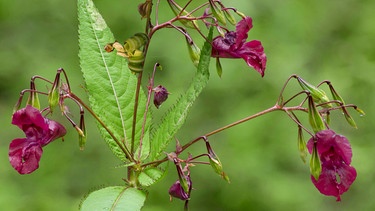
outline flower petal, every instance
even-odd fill
[[[236,41],[235,43],[236,49],[240,47],[245,43],[248,36],[248,31],[253,27],[252,22],[252,18],[250,17],[245,17],[245,18],[238,22],[238,23],[236,26]]]
[[[17,125],[20,129],[25,130],[25,127],[30,127],[30,125],[35,125],[32,127],[38,127],[44,129],[42,130],[47,130],[49,126],[45,123],[44,118],[41,114],[39,110],[29,105],[26,106],[26,107],[17,111],[13,114],[12,120],[12,124]]]
[[[25,139],[15,139],[10,143],[9,150],[9,160],[14,169],[15,169],[21,174],[28,174],[36,170],[39,166],[40,157],[41,157],[43,151],[41,146],[35,142],[31,142],[27,140],[29,139],[23,138]]]
[[[55,121],[45,118],[45,120],[48,125],[48,129],[49,130],[45,131],[45,135],[39,140],[37,141],[42,145],[40,146],[44,146],[46,145],[52,141],[59,138],[64,136],[66,133],[66,129],[59,123]]]
[[[316,187],[322,194],[330,196],[335,196],[337,199],[337,201],[340,201],[340,197],[343,193],[347,191],[356,178],[357,173],[354,167],[347,165],[343,163],[343,164],[335,168],[336,169],[328,168],[323,164],[322,172],[318,180],[311,176],[311,180]]]
[[[256,40],[252,40],[252,41],[245,43],[236,53],[240,55],[246,62],[248,66],[252,67],[261,74],[262,78],[264,75],[264,70],[265,72],[267,58],[264,52],[264,49],[260,41]]]

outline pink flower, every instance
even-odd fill
[[[246,42],[248,36],[248,32],[252,27],[252,19],[249,17],[247,17],[238,22],[236,26],[236,31],[231,31],[226,33],[224,37],[218,36],[213,40],[212,45],[212,51],[211,56],[217,58],[243,58],[250,67],[252,67],[261,74],[262,78],[264,75],[264,70],[265,72],[267,58],[264,52],[264,49],[260,41],[254,40]]]
[[[64,127],[60,124],[56,122],[43,117],[38,109],[28,105],[26,107],[17,111],[13,114],[12,123],[17,126],[25,132],[26,138],[19,138],[15,139],[10,143],[9,150],[9,159],[12,166],[21,174],[28,174],[36,170],[39,166],[39,161],[43,151],[42,147],[46,145],[52,141],[61,137],[65,135],[66,131]]]
[[[354,167],[350,166],[351,162],[352,154],[352,150],[349,142],[346,137],[337,134],[331,130],[325,130],[317,132],[315,138],[318,154],[321,161],[322,171],[317,181],[312,175],[311,180],[316,187],[322,194],[336,197],[338,202],[340,201],[340,197],[343,193],[347,191],[356,178],[357,173]],[[307,147],[311,155],[314,143],[314,138],[312,138],[307,142]]]

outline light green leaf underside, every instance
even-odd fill
[[[152,185],[157,182],[164,176],[165,172],[157,168],[147,168],[139,174],[138,179],[138,180],[143,187],[147,187]]]
[[[142,206],[143,206],[146,199],[146,194],[138,189],[121,186],[110,186],[112,187],[107,187],[93,192],[88,195],[82,203],[80,207],[80,211],[101,211],[105,210],[112,211],[120,211],[129,210],[134,211],[141,210]]]
[[[90,106],[98,116],[108,127],[114,134],[123,143],[130,149],[131,137],[131,132],[136,85],[137,81],[137,77],[131,73],[127,66],[126,60],[118,55],[114,52],[108,53],[104,50],[104,46],[108,43],[116,41],[113,34],[91,0],[78,0],[79,38],[79,45],[80,49],[79,53],[81,70],[82,70],[89,96]],[[141,91],[137,116],[136,132],[135,145],[138,146],[141,131],[146,99],[143,91]],[[124,161],[126,160],[125,155],[109,135],[106,130],[99,125],[100,132],[110,148],[117,157]],[[146,127],[146,134],[144,140],[145,146],[149,146],[148,142],[150,118]],[[142,157],[147,157],[144,153],[149,151],[149,149],[143,150]]]
[[[164,117],[161,124],[151,133],[152,136],[150,160],[155,160],[162,154],[164,149],[166,148],[177,132],[185,122],[188,113],[194,102],[203,89],[207,85],[209,78],[209,66],[211,51],[211,47],[210,43],[206,42],[203,47],[201,52],[199,64],[195,75],[185,94],[181,96],[175,104],[168,112]],[[209,33],[208,39],[211,40],[212,38],[212,27]]]

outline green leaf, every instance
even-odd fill
[[[105,123],[115,136],[125,146],[131,150],[131,137],[134,103],[137,78],[127,67],[126,60],[115,53],[107,53],[104,49],[105,45],[115,41],[113,34],[91,0],[78,0],[79,38],[79,45],[80,49],[79,53],[81,70],[82,70],[89,96],[89,100],[91,107],[100,119]],[[143,91],[140,91],[139,105],[137,115],[135,145],[134,150],[138,146],[141,132],[143,117],[146,105],[146,97]],[[104,128],[99,125],[100,132],[114,154],[123,161],[127,161],[125,155],[113,139]],[[145,131],[145,136],[142,144],[148,147],[150,122],[150,118],[148,118]],[[144,153],[149,152],[149,149],[142,149],[142,158],[148,157]]]
[[[88,195],[85,199],[80,206],[80,211],[94,211],[109,210],[114,211],[133,210],[131,211],[141,210],[142,206],[143,206],[146,199],[146,194],[138,189],[121,186],[110,186],[112,187],[107,187],[93,192]]]
[[[210,42],[206,41],[202,49],[198,66],[197,71],[190,85],[185,94],[180,97],[175,104],[162,119],[162,123],[152,132],[151,145],[151,150],[150,159],[153,160],[157,159],[168,145],[178,131],[184,123],[188,114],[188,113],[194,102],[203,89],[207,85],[209,78],[209,66],[211,51],[211,47]],[[208,36],[208,40],[212,40],[212,33],[213,29],[211,28]]]
[[[143,186],[147,187],[152,185],[157,182],[165,175],[165,171],[163,171],[157,168],[147,168],[139,174],[138,179],[139,183]]]

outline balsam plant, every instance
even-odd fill
[[[346,137],[335,133],[330,124],[330,113],[335,111],[342,112],[349,125],[357,127],[348,109],[353,109],[363,115],[363,111],[353,104],[346,104],[330,81],[324,81],[316,87],[297,75],[290,76],[286,81],[274,106],[197,137],[197,138],[181,144],[176,134],[183,125],[193,104],[207,84],[210,76],[209,66],[211,57],[216,59],[216,71],[219,77],[225,77],[220,59],[229,59],[242,58],[250,68],[255,69],[263,78],[266,68],[267,58],[261,42],[257,40],[247,41],[249,31],[253,28],[252,19],[235,8],[229,7],[219,0],[209,0],[194,8],[190,8],[192,0],[182,3],[171,0],[163,1],[147,0],[139,4],[138,11],[145,24],[145,31],[139,32],[121,42],[121,37],[116,39],[91,0],[78,0],[79,38],[79,50],[80,65],[89,98],[89,103],[85,102],[72,91],[67,75],[70,70],[58,69],[54,81],[37,75],[31,78],[30,88],[22,91],[14,109],[12,123],[24,131],[26,138],[17,138],[10,142],[9,155],[10,164],[21,174],[29,174],[38,169],[43,150],[46,145],[70,132],[60,123],[47,117],[54,112],[60,112],[78,133],[78,146],[82,151],[86,144],[90,144],[89,131],[85,127],[85,115],[91,115],[96,119],[102,136],[113,153],[121,162],[124,170],[123,186],[110,186],[91,192],[83,201],[80,210],[141,210],[147,197],[148,188],[164,177],[169,162],[176,167],[176,181],[171,181],[170,190],[165,190],[170,196],[184,201],[184,210],[188,209],[189,201],[194,199],[194,188],[190,169],[197,165],[207,165],[225,181],[230,182],[221,162],[210,143],[210,136],[263,115],[276,111],[282,111],[295,125],[298,131],[297,146],[301,159],[305,163],[311,153],[309,164],[312,182],[322,194],[335,197],[339,202],[341,195],[347,191],[356,178],[357,172],[351,165],[352,151],[350,144]],[[166,29],[175,29],[186,39],[187,47],[195,74],[189,86],[157,124],[152,116],[168,98],[169,92],[166,84],[156,84],[158,72],[162,69],[162,64],[156,63],[153,69],[145,69],[149,47],[157,31]],[[168,4],[174,15],[170,20],[160,23],[158,17],[160,4]],[[301,87],[290,97],[285,96],[284,90],[293,79]],[[78,121],[73,117],[65,100],[70,100],[78,106],[80,112]],[[199,142],[203,142],[206,153],[187,152],[190,147]],[[198,47],[190,34],[197,33],[204,41],[203,48]],[[36,83],[43,82],[49,86],[49,92],[41,92]],[[171,152],[164,152],[169,144],[175,144],[175,150]],[[39,98],[45,96],[48,100],[48,105],[41,105]],[[309,122],[304,122],[300,120],[302,115],[307,115]],[[149,75],[147,88],[142,86],[142,81],[146,80]],[[327,84],[330,96],[321,88]],[[23,98],[26,94],[28,98],[23,108]],[[310,138],[307,142],[303,136],[307,134]]]

